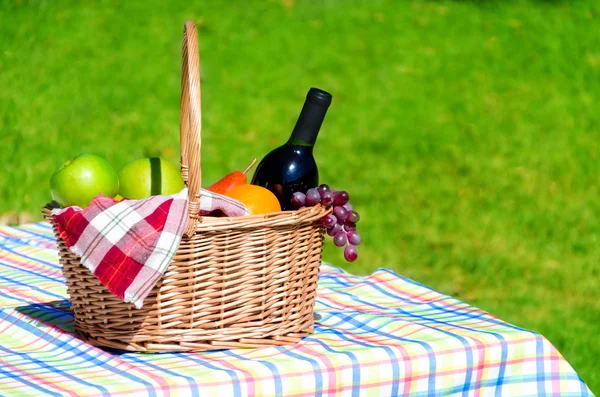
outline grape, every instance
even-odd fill
[[[345,245],[348,241],[346,232],[342,231],[340,231],[334,235],[333,241],[336,246],[341,247]]]
[[[362,240],[362,238],[360,234],[355,230],[350,230],[352,231],[348,231],[347,234],[348,242],[353,245],[357,246],[361,244]]]
[[[317,189],[322,197],[325,192],[330,192],[330,187],[326,184],[321,184]]]
[[[340,223],[343,223],[346,219],[348,215],[348,213],[345,208],[344,208],[341,206],[336,206],[333,211],[333,213]]]
[[[304,206],[305,204],[306,195],[304,193],[300,192],[295,192],[292,196],[291,203],[294,207],[298,208]]]
[[[337,221],[336,217],[331,214],[327,214],[322,220],[322,223],[325,228],[329,228],[334,226],[337,222]]]
[[[342,230],[342,228],[340,224],[336,223],[331,227],[327,229],[327,234],[330,236],[335,236],[336,234]]]
[[[345,230],[347,232],[356,230],[356,224],[353,223],[347,220],[343,223],[343,230]]]
[[[354,245],[350,244],[344,249],[344,255],[345,259],[349,262],[352,262],[356,260],[358,255],[357,250],[357,249]]]
[[[340,191],[335,194],[335,196],[334,205],[339,206],[341,206],[345,204],[349,201],[349,196],[347,192],[345,191]]]
[[[293,207],[301,209],[319,204],[330,209],[333,205],[333,211],[322,218],[320,222],[321,227],[325,228],[328,235],[333,237],[333,242],[335,246],[344,248],[344,258],[349,262],[354,262],[358,256],[357,248],[362,242],[362,237],[356,230],[356,223],[360,221],[360,216],[349,201],[350,198],[348,192],[341,190],[332,189],[326,184],[322,184],[317,187],[309,189],[305,193],[301,192],[297,192],[292,195],[291,202]]]
[[[313,206],[319,203],[321,199],[320,195],[317,189],[315,188],[310,188],[306,193],[306,197],[305,201],[307,206]]]
[[[348,214],[347,220],[351,222],[356,223],[360,220],[360,218],[359,214],[355,211],[351,210],[353,211],[349,211]]]
[[[321,204],[327,207],[331,206],[333,204],[334,200],[334,194],[329,191],[327,191],[321,194]]]

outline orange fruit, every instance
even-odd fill
[[[264,214],[281,211],[281,207],[277,198],[270,190],[256,185],[244,184],[235,187],[224,194],[227,196],[233,198],[243,203],[253,215],[258,214]]]

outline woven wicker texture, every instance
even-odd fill
[[[193,22],[187,22],[184,26],[181,110],[181,171],[190,193],[190,223],[175,258],[140,310],[111,294],[66,246],[55,231],[64,273],[75,319],[75,331],[80,338],[94,345],[133,351],[162,352],[191,351],[287,344],[297,342],[313,330],[313,311],[324,233],[319,221],[330,211],[320,206],[306,208],[298,211],[230,218],[198,217],[201,181],[200,158],[201,126],[199,64],[197,34]],[[49,207],[44,209],[45,218],[51,220]]]

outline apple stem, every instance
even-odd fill
[[[255,159],[254,157],[252,161],[248,166],[243,172],[243,174],[245,174],[254,166],[257,161],[256,157]]]

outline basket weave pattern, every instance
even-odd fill
[[[201,182],[200,157],[201,126],[199,65],[196,29],[192,22],[187,22],[184,29],[181,113],[181,164],[182,176],[190,192],[190,223],[172,263],[139,309],[111,294],[66,246],[55,230],[63,272],[75,317],[75,333],[90,344],[125,350],[157,352],[192,351],[285,344],[297,342],[313,330],[313,311],[324,233],[319,221],[330,211],[320,206],[306,208],[298,211],[230,218],[202,217],[198,215]],[[51,221],[50,212],[47,207],[43,213]]]

